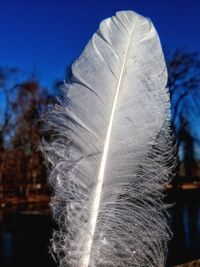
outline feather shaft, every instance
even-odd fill
[[[86,245],[85,247],[86,251],[82,254],[84,255],[81,264],[81,266],[86,267],[90,266],[89,265],[91,248],[95,230],[97,219],[99,206],[100,202],[102,187],[103,183],[107,157],[109,149],[110,140],[112,131],[114,117],[117,104],[118,97],[121,86],[122,76],[123,78],[124,69],[127,57],[128,51],[134,30],[134,27],[131,33],[126,49],[119,77],[112,107],[107,133],[101,161],[98,176],[97,183],[94,195],[94,198],[91,210],[91,216],[89,222],[89,229],[91,229],[89,233],[88,234],[88,238],[86,238]]]

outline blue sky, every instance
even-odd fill
[[[162,44],[169,49],[174,49],[178,46],[183,46],[189,50],[199,51],[200,47],[200,36],[199,32],[200,22],[200,0],[194,0],[127,0],[47,0],[43,1],[35,0],[0,0],[0,67],[9,66],[16,66],[23,69],[27,73],[33,71],[38,73],[40,79],[44,85],[49,86],[57,79],[64,79],[64,70],[79,54],[93,33],[97,28],[101,20],[112,15],[118,10],[124,10],[131,9],[150,18],[154,23],[160,36]]]

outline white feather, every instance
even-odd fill
[[[122,11],[101,23],[99,29],[93,36],[79,58],[72,66],[72,77],[70,83],[65,86],[58,104],[54,106],[50,113],[49,124],[56,133],[50,142],[44,143],[43,149],[52,165],[52,169],[49,178],[54,190],[52,202],[55,218],[59,224],[59,230],[55,232],[53,238],[54,250],[61,266],[94,267],[123,267],[133,266],[148,267],[153,266],[157,267],[164,266],[166,251],[166,243],[169,235],[163,212],[164,206],[162,200],[163,183],[167,182],[172,169],[172,164],[174,152],[170,128],[169,101],[166,88],[167,78],[167,73],[164,59],[158,36],[151,21],[131,11]]]

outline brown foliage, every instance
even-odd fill
[[[16,195],[24,197],[28,197],[30,192],[38,189],[42,190],[45,186],[46,182],[46,172],[45,167],[43,164],[41,153],[38,149],[38,144],[41,137],[41,123],[40,119],[41,113],[46,109],[48,104],[54,100],[48,93],[48,92],[41,88],[37,80],[31,78],[30,80],[14,84],[9,89],[6,81],[2,82],[1,91],[4,97],[5,105],[2,118],[2,122],[0,130],[0,193],[1,198],[10,197]],[[0,78],[5,80],[9,78],[8,75],[0,75]]]

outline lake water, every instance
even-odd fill
[[[49,240],[51,236],[52,229],[54,226],[49,213],[42,212],[24,212],[19,210],[6,213],[1,213],[0,240],[0,267],[53,267],[57,266],[48,252]],[[178,200],[176,204],[170,209],[171,216],[170,221],[174,234],[173,238],[169,244],[169,254],[167,264],[167,266],[171,266],[200,258],[200,191],[178,191],[174,192],[171,192],[168,198],[169,203]],[[36,209],[41,210],[41,207]]]
[[[177,202],[171,209],[171,227],[174,235],[169,245],[169,254],[168,259],[167,266],[172,266],[176,264],[184,263],[196,259],[200,259],[200,190],[186,190],[182,191],[176,190],[178,191],[171,192],[168,199],[172,203]]]

